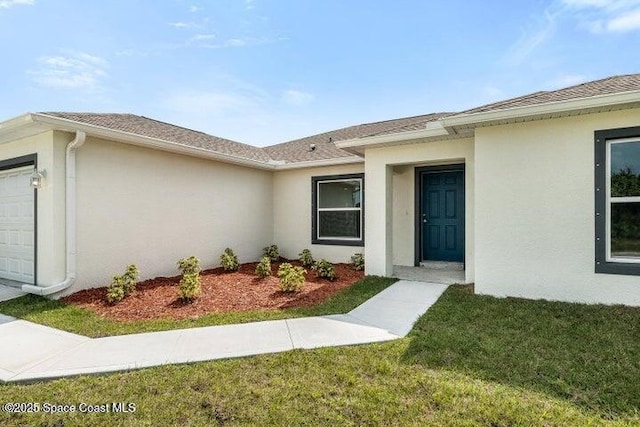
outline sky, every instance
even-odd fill
[[[545,0],[512,1],[343,0],[115,0],[103,1],[59,0],[0,0],[0,117],[0,121],[28,112],[53,111],[134,113],[260,147],[351,125],[436,112],[457,111],[541,90],[551,90],[609,76],[640,72],[640,0]]]

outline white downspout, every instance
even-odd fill
[[[22,290],[29,293],[40,295],[49,295],[63,290],[72,285],[76,277],[76,150],[84,144],[86,139],[86,133],[81,131],[76,131],[75,138],[66,146],[66,179],[65,194],[66,198],[65,207],[66,256],[66,278],[60,283],[45,287],[30,285],[23,285]]]

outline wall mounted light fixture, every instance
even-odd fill
[[[46,171],[44,170],[34,170],[33,174],[30,177],[29,183],[32,188],[37,189],[41,188],[44,184],[45,179],[46,175]]]

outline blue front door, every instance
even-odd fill
[[[421,237],[421,260],[432,260],[464,262],[464,170],[430,171],[428,170],[421,172],[421,203],[419,220]]]

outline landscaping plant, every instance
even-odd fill
[[[178,295],[180,299],[186,302],[190,302],[199,297],[201,293],[200,272],[201,271],[199,263],[200,263],[199,259],[194,256],[184,259],[178,260],[178,266],[182,273],[182,277],[179,283],[178,291]]]
[[[308,249],[303,249],[301,253],[299,253],[299,260],[304,267],[310,267],[313,265],[314,261],[313,257],[310,250]]]
[[[295,292],[301,290],[304,284],[305,280],[305,276],[306,270],[298,266],[294,266],[289,263],[282,263],[279,268],[278,272],[278,276],[280,280],[280,287],[282,291],[287,292]]]
[[[264,255],[269,257],[272,262],[277,262],[280,258],[278,248],[278,246],[274,244],[264,248],[263,251]]]
[[[110,304],[114,304],[124,299],[128,295],[134,291],[136,287],[136,282],[139,276],[139,271],[136,265],[130,264],[123,275],[114,275],[112,282],[107,288],[107,294],[106,296],[107,300]]]
[[[256,267],[255,272],[258,277],[263,278],[272,275],[271,261],[269,257],[267,256],[263,256],[260,260]]]
[[[239,263],[237,257],[231,248],[226,248],[220,257],[221,263],[225,271],[237,271],[239,268]]]
[[[336,276],[335,269],[332,263],[324,259],[315,262],[312,268],[316,273],[318,277],[326,278],[332,281],[335,280]]]
[[[364,257],[362,253],[356,253],[351,257],[352,265],[353,265],[355,270],[364,270],[365,264],[365,262]]]

